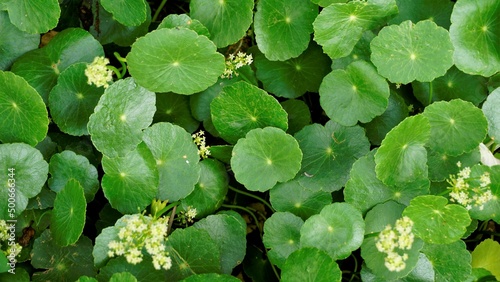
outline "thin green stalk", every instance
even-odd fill
[[[174,202],[168,205],[164,208],[160,210],[157,213],[159,218],[159,216],[160,216],[167,211],[177,206],[177,205],[181,202],[177,201],[175,202]]]
[[[349,282],[351,282],[354,278],[358,268],[358,262],[355,256],[355,254],[354,256],[351,252],[351,256],[353,257],[354,261],[354,269],[350,279],[349,278]]]
[[[167,1],[168,0],[162,0],[162,1],[159,6],[157,10],[156,10],[154,15],[152,19],[152,22],[155,22],[157,19],[159,15],[159,14],[165,5]]]
[[[120,79],[124,76],[122,76],[120,71],[115,67],[110,65],[105,66],[110,70],[112,70],[114,72],[118,79]]]
[[[170,215],[168,224],[167,229],[167,234],[170,234],[172,227],[176,211],[177,205],[175,205],[174,207],[173,205],[172,211]]]
[[[251,197],[258,200],[268,207],[272,212],[275,212],[275,209],[266,201],[260,197],[244,191],[239,190],[231,186],[229,186],[229,189],[237,193],[242,194],[246,196]]]
[[[121,55],[117,52],[115,52],[113,53],[115,57],[121,64],[122,65],[121,70],[121,74],[120,78],[123,78],[125,75],[127,70],[126,59],[126,58],[121,57]]]

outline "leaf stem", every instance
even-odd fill
[[[164,208],[162,209],[157,212],[158,216],[157,217],[159,217],[165,213],[167,211],[171,209],[176,207],[179,203],[179,201],[175,201],[177,202],[174,202],[168,205]],[[154,215],[156,218],[156,214]]]
[[[237,193],[242,194],[246,196],[251,197],[258,200],[268,207],[274,214],[275,210],[267,201],[266,201],[260,197],[244,191],[242,191],[231,186],[229,186],[229,189]]]
[[[117,60],[121,63],[122,67],[121,70],[121,74],[120,78],[123,78],[125,76],[127,69],[127,67],[126,62],[127,62],[126,58],[121,57],[121,56],[118,52],[114,52],[113,54]]]
[[[113,71],[119,80],[120,79],[123,77],[121,73],[116,67],[109,65],[107,65],[106,68],[108,68],[108,69]]]
[[[168,0],[162,0],[162,1],[158,7],[158,9],[156,10],[154,15],[152,19],[152,22],[155,22],[157,19],[161,11],[165,5],[167,1]]]
[[[170,234],[172,227],[176,211],[177,205],[176,205],[174,206],[173,206],[171,214],[169,218],[169,220],[167,228],[167,234]]]
[[[430,105],[432,103],[433,95],[433,86],[432,82],[429,82],[429,99],[428,104]]]

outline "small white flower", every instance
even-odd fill
[[[102,87],[106,88],[110,85],[107,83],[112,81],[112,71],[105,66],[110,63],[108,58],[103,57],[95,57],[92,63],[87,65],[85,72],[85,76],[86,75],[88,79],[87,83],[90,85],[94,84],[98,87]]]

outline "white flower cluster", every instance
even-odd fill
[[[170,269],[172,265],[171,259],[166,251],[164,242],[167,240],[168,217],[161,217],[157,219],[142,215],[136,214],[124,220],[127,226],[120,228],[118,235],[119,240],[110,241],[108,245],[108,257],[121,256],[125,256],[128,263],[135,264],[140,263],[144,257],[142,253],[143,247],[151,255],[154,267],[158,270],[162,268],[166,270]]]
[[[199,148],[198,151],[198,155],[200,155],[200,157],[204,159],[208,157],[210,154],[210,149],[209,151],[210,146],[206,146],[206,139],[204,135],[204,131],[200,130],[200,131],[192,135],[193,141]]]
[[[8,225],[6,221],[4,220],[0,220],[0,245],[4,254],[9,257],[13,257],[15,261],[15,259],[20,253],[22,249],[22,246],[18,243],[13,244],[9,239],[10,239],[10,230]],[[8,240],[8,243],[4,243],[2,242],[7,242]],[[5,251],[3,248],[6,247]]]
[[[177,219],[181,224],[187,225],[188,223],[192,223],[197,214],[197,209],[190,206],[188,206],[187,209],[187,211],[181,211],[178,216]]]
[[[106,66],[110,63],[108,58],[103,57],[95,57],[93,62],[87,65],[87,67],[85,70],[85,74],[88,79],[87,83],[90,85],[94,84],[98,87],[102,86],[106,89],[109,85],[108,82],[112,81],[112,71]]]
[[[403,250],[407,250],[411,249],[414,239],[414,235],[412,232],[413,222],[409,217],[405,216],[396,221],[394,228],[389,225],[378,235],[376,245],[378,251],[386,254],[385,261],[385,265],[389,271],[394,272],[402,271],[406,266],[405,262],[408,258],[408,254],[404,252],[402,256],[396,249]]]
[[[253,58],[251,54],[246,54],[240,51],[236,55],[230,54],[228,60],[226,60],[226,67],[224,72],[221,76],[221,78],[232,78],[234,73],[237,77],[239,74],[236,70],[246,65],[250,65],[253,61]]]
[[[485,171],[479,178],[472,178],[470,175],[472,170],[468,167],[464,167],[457,175],[451,175],[449,180],[446,181],[452,186],[447,188],[451,190],[450,195],[449,193],[452,202],[456,202],[464,206],[468,210],[472,209],[472,205],[478,206],[480,210],[483,210],[484,204],[491,200],[495,199],[495,197],[492,193],[490,187],[491,181],[489,173]],[[475,180],[479,180],[479,185],[471,185]],[[458,161],[457,165],[460,169],[461,163]]]
[[[5,220],[0,220],[0,242],[5,241],[7,241],[9,237],[8,226]]]

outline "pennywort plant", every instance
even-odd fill
[[[500,279],[500,169],[498,155],[500,128],[500,37],[499,0],[202,0],[122,1],[100,0],[68,1],[46,0],[0,1],[0,231],[0,281],[249,281],[487,281]]]

